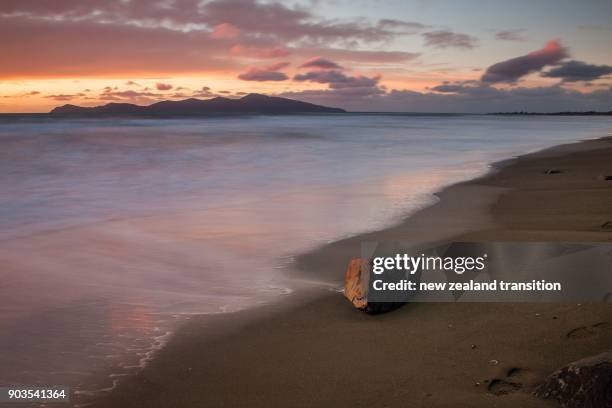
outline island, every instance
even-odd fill
[[[193,98],[176,101],[166,100],[145,106],[128,103],[109,103],[101,106],[85,107],[68,104],[55,108],[48,113],[52,115],[76,115],[80,116],[85,115],[116,115],[139,116],[143,115],[166,116],[178,116],[187,115],[192,116],[216,114],[291,114],[314,113],[347,113],[344,109],[318,105],[286,98],[269,96],[255,93],[251,93],[238,99],[219,97],[204,100]]]

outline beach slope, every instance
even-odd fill
[[[300,291],[285,302],[224,316],[197,316],[184,326],[141,373],[124,381],[106,397],[97,402],[95,407],[306,407],[319,406],[352,407],[360,406],[391,407],[555,407],[554,402],[537,399],[530,393],[549,373],[572,361],[599,353],[612,345],[612,303],[519,304],[485,303],[411,304],[386,315],[370,316],[354,310],[341,294],[320,286]],[[500,163],[488,176],[452,186],[439,193],[440,201],[391,228],[336,242],[297,258],[295,277],[333,284],[340,283],[349,259],[359,256],[359,244],[365,240],[417,239],[431,243],[446,240],[485,241],[612,242],[612,230],[605,227],[612,219],[612,181],[605,178],[612,174],[612,140],[608,138],[561,146]]]

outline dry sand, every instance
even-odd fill
[[[231,315],[196,317],[179,330],[171,341],[141,373],[122,382],[109,396],[97,402],[96,407],[360,407],[553,407],[557,404],[532,397],[531,390],[548,374],[567,363],[612,347],[612,303],[564,304],[451,303],[439,304],[411,304],[386,315],[369,316],[351,308],[341,294],[317,286],[302,290],[285,302]],[[415,214],[396,227],[336,242],[297,259],[295,277],[339,284],[349,259],[359,256],[360,243],[365,240],[415,240],[434,242],[442,240],[612,242],[612,230],[601,227],[612,218],[612,182],[599,177],[612,174],[612,138],[562,146],[500,163],[492,173],[483,178],[449,187],[439,194],[440,202]],[[561,169],[560,174],[544,174],[547,169]]]

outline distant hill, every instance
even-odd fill
[[[515,112],[506,112],[490,113],[490,115],[532,115],[539,116],[537,115],[552,116],[556,115],[561,116],[605,116],[612,115],[612,111],[576,111],[552,112],[544,113],[532,112],[519,111]]]
[[[252,113],[257,114],[288,114],[311,113],[346,113],[343,109],[322,106],[286,98],[265,96],[261,94],[251,93],[239,99],[234,99],[219,97],[203,100],[193,98],[179,101],[166,101],[158,102],[148,106],[144,106],[126,103],[114,103],[93,107],[84,107],[68,104],[52,109],[49,114],[58,115],[154,115],[169,116],[186,115],[195,116],[199,115],[235,113],[242,114]]]

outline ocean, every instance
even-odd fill
[[[59,119],[36,116],[0,116],[0,261],[2,265],[0,292],[0,384],[71,385],[82,403],[113,388],[122,377],[140,369],[167,340],[178,325],[193,314],[228,313],[288,297],[298,284],[286,272],[294,255],[341,238],[388,226],[436,200],[432,194],[444,186],[485,173],[492,162],[562,143],[609,135],[612,129],[612,117],[452,115],[347,114],[341,115],[212,117],[199,119]]]

